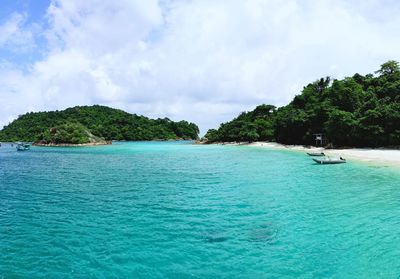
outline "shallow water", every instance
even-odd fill
[[[384,167],[378,168],[350,162],[342,165],[316,165],[303,153],[248,147],[212,146],[196,145],[187,142],[117,143],[111,146],[78,148],[54,148],[34,147],[28,152],[16,152],[14,148],[2,146],[0,150],[0,278],[35,278],[39,277],[60,278],[216,278],[400,278],[400,175],[398,170]]]

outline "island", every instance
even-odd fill
[[[9,142],[21,141],[28,142],[32,142],[36,145],[43,146],[73,146],[96,145],[110,144],[113,140],[120,141],[140,141],[163,140],[194,140],[198,139],[199,129],[197,125],[184,120],[177,122],[172,121],[168,118],[151,119],[144,116],[129,113],[121,110],[99,105],[91,106],[77,106],[60,111],[34,112],[27,113],[19,117],[0,131],[0,141]]]
[[[218,129],[209,129],[202,141],[204,143],[231,142],[275,142],[287,145],[318,145],[330,148],[349,147],[378,147],[399,148],[400,144],[400,68],[398,62],[391,60],[381,65],[380,69],[373,74],[362,75],[357,73],[352,76],[341,79],[322,78],[304,87],[300,95],[295,96],[288,105],[278,108],[272,105],[260,105],[251,111],[242,113],[231,121],[221,124]]]

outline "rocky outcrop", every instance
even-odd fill
[[[113,144],[112,143],[112,141],[103,141],[99,142],[92,142],[80,144],[59,143],[51,143],[37,142],[33,143],[34,146],[38,146],[57,147],[75,147],[90,146],[109,145]]]

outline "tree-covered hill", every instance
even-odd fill
[[[195,139],[198,138],[199,129],[195,124],[184,121],[174,122],[167,118],[161,119],[150,119],[146,117],[128,113],[118,109],[115,109],[104,106],[95,105],[93,106],[79,106],[60,111],[56,111],[29,113],[23,115],[5,127],[0,132],[0,141],[52,141],[56,138],[56,133],[51,134],[50,131],[60,130],[57,136],[64,135],[58,142],[69,141],[87,142],[88,138],[84,131],[85,129],[95,136],[103,138],[106,140],[128,140],[132,141],[143,140]],[[74,132],[76,136],[73,137]]]
[[[381,65],[380,69],[373,74],[362,75],[358,74],[340,80],[327,78],[323,78],[304,87],[300,95],[296,96],[288,105],[277,109],[273,106],[265,105],[258,106],[255,110],[243,113],[233,120],[223,124],[217,129],[209,130],[205,136],[210,142],[223,141],[249,141],[268,140],[288,144],[311,144],[315,143],[313,134],[322,133],[326,135],[328,142],[334,146],[363,147],[369,147],[400,146],[400,70],[399,63],[395,61],[389,61]]]
[[[36,144],[41,145],[65,145],[88,144],[96,145],[101,144],[109,144],[104,138],[93,135],[86,127],[79,123],[68,122],[46,130],[40,137]]]

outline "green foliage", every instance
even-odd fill
[[[357,143],[352,141],[355,134],[357,125],[358,125],[357,121],[354,116],[351,112],[335,109],[329,113],[329,117],[326,123],[326,133],[329,139],[337,145],[353,145]]]
[[[271,105],[261,105],[251,112],[245,112],[241,114],[235,119],[229,122],[222,124],[218,130],[210,129],[205,136],[210,142],[221,141],[231,142],[236,141],[250,141],[248,142],[259,140],[272,140],[274,131],[273,122],[273,116],[275,112],[275,107]]]
[[[57,111],[30,113],[24,114],[0,131],[0,141],[37,141],[45,139],[48,140],[51,135],[48,134],[51,128],[56,128],[60,129],[59,136],[52,135],[54,140],[62,139],[70,141],[79,141],[86,140],[83,132],[82,127],[94,135],[109,140],[127,140],[131,141],[150,140],[198,139],[199,128],[194,124],[186,121],[174,122],[167,118],[161,119],[150,119],[146,117],[128,113],[120,110],[98,105],[93,106],[78,106],[61,111]],[[81,124],[80,129],[77,125]]]
[[[51,128],[43,132],[39,139],[43,143],[53,143],[58,144],[62,143],[73,144],[81,144],[90,142],[89,133],[87,129],[82,124],[78,123],[67,123]]]
[[[335,146],[375,147],[380,146],[400,146],[400,67],[397,61],[388,61],[376,72],[376,76],[369,74],[364,76],[359,74],[339,80],[332,80],[328,77],[320,79],[304,87],[301,94],[296,96],[291,103],[278,109],[267,105],[258,106],[255,110],[243,113],[233,120],[223,124],[218,129],[209,130],[205,136],[210,142],[223,141],[242,141],[273,140],[287,144],[313,144],[315,139],[313,134],[320,133],[326,134],[329,142]]]
[[[396,73],[399,73],[400,69],[399,63],[398,62],[393,60],[389,60],[389,61],[381,65],[381,68],[377,71],[375,72],[383,76],[392,75]]]

